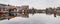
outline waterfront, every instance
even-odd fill
[[[0,24],[60,24],[60,16],[58,16],[56,17],[56,10],[54,8],[59,8],[57,9],[57,15],[60,15],[60,0],[0,0],[0,3],[1,5],[0,6],[1,9],[0,9],[0,14],[1,16],[0,16],[1,18],[0,18]],[[26,12],[27,11],[27,9],[24,9],[24,7],[22,7],[22,5],[29,5],[29,8],[35,8],[32,10],[28,11],[30,12],[28,17],[28,13]],[[20,12],[20,14],[18,13],[18,16],[16,17],[16,13],[13,13],[16,12],[16,8],[17,8],[17,11]],[[45,12],[44,9],[48,8],[48,10]],[[8,11],[10,9],[13,8],[11,11]],[[40,14],[35,14],[35,13],[40,13]],[[40,9],[42,9],[42,11],[40,11]],[[43,12],[44,14],[41,14]],[[7,19],[4,19],[4,18],[7,18]],[[7,13],[6,15],[5,12]],[[6,6],[5,4],[7,4]],[[6,7],[7,9],[5,9]],[[52,11],[54,12],[52,13]],[[12,14],[11,12],[13,12]],[[4,14],[3,16],[2,14]],[[49,15],[50,13],[51,15]],[[9,18],[11,18],[10,20]],[[2,18],[3,20],[1,20]],[[51,9],[51,8],[53,8]],[[7,10],[5,11],[5,10]],[[4,12],[2,13],[2,12]],[[25,12],[23,13],[23,12]],[[8,13],[10,13],[8,14]],[[46,15],[46,14],[48,14]],[[14,15],[12,16],[12,15]],[[21,15],[19,16],[19,15]],[[7,16],[5,17],[5,16]],[[2,3],[2,4],[1,3]],[[15,6],[16,6],[16,7]],[[4,9],[3,8],[4,8]],[[29,10],[29,9],[28,9]],[[35,9],[35,10],[34,9]],[[37,9],[37,10],[36,10]],[[39,9],[39,10],[38,9]],[[53,9],[54,9],[54,10]],[[25,11],[24,11],[25,10]],[[22,13],[21,13],[22,12]],[[41,13],[40,13],[41,12]],[[30,14],[31,13],[31,14]]]
[[[29,14],[29,18],[17,17],[13,18],[9,20],[5,19],[7,20],[4,20],[0,21],[0,24],[60,24],[60,16],[54,17],[52,13],[52,15],[40,14],[33,14],[35,15]]]

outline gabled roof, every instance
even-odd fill
[[[6,4],[1,4],[0,2],[0,5],[5,6],[9,6]]]

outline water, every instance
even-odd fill
[[[60,24],[60,17],[59,16],[55,17],[54,17],[52,13],[52,15],[40,14],[33,14],[35,15],[29,14],[29,18],[18,17],[8,20],[4,20],[0,21],[0,24]]]

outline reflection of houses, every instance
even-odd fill
[[[15,16],[15,12],[14,14],[15,10],[14,8],[13,10],[13,6],[8,5],[0,4],[0,19],[7,19],[5,18],[9,19],[8,18],[13,18]],[[13,13],[9,13],[12,11],[13,11]],[[12,9],[11,10],[11,11],[8,10]],[[14,7],[16,8],[15,5]],[[13,17],[12,17],[12,16],[13,16]]]
[[[52,14],[53,10],[50,6],[49,8],[46,8],[46,14]]]
[[[17,5],[18,12],[20,13],[17,13],[17,16],[26,17],[30,16],[28,14],[28,12],[29,6],[22,6],[18,7]]]
[[[59,15],[60,17],[60,7],[57,7],[56,9],[57,15]]]
[[[28,5],[20,6],[16,6],[8,5],[0,4],[0,19],[5,19],[5,18],[9,19],[17,17],[23,17],[28,18],[29,16],[29,14],[42,13],[50,14],[54,14],[54,17],[56,17],[56,13],[58,15],[60,15],[60,7],[54,8],[48,7],[50,8],[42,9],[33,9],[35,8],[29,9],[29,6]]]
[[[50,6],[50,8],[46,8],[46,14],[54,14],[54,17],[56,17],[56,15],[60,15],[60,7],[55,8],[51,8]]]
[[[7,18],[8,14],[7,6],[9,5],[0,4],[0,20],[5,19]]]
[[[15,6],[9,6],[9,16],[16,16],[17,14],[16,15],[17,10]]]
[[[0,19],[9,19],[17,17],[29,17],[28,12],[27,14],[29,6],[15,6],[7,5],[4,7],[0,5]]]

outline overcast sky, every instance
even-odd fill
[[[38,9],[42,9],[48,7],[55,7],[60,6],[60,0],[0,0],[0,3],[13,5],[29,5],[29,7],[34,7]]]

